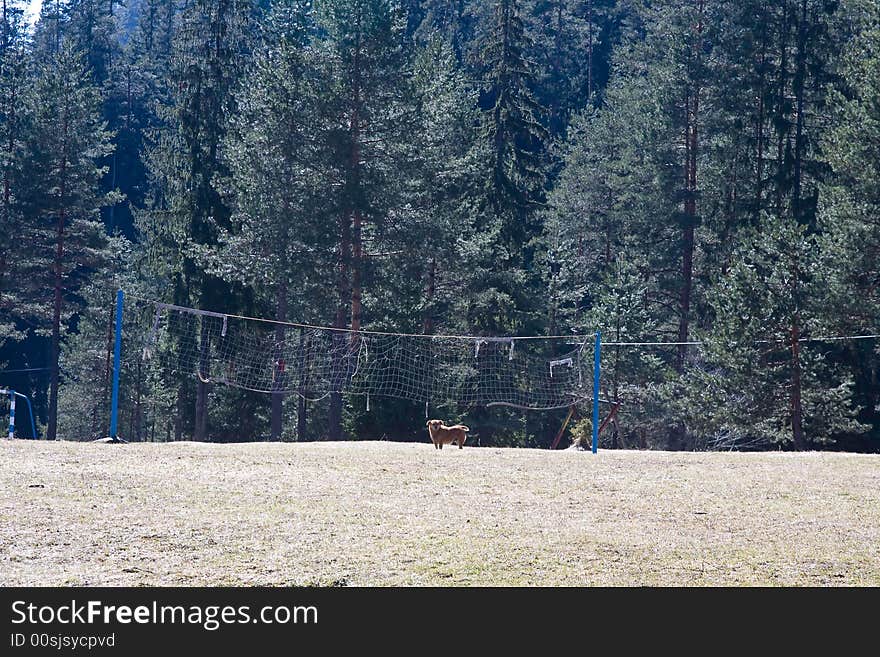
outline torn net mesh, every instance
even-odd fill
[[[145,337],[140,356],[176,376],[191,376],[207,383],[218,383],[258,392],[296,394],[310,400],[320,400],[335,392],[372,396],[386,396],[434,404],[453,403],[474,406],[504,405],[535,410],[563,408],[592,397],[592,337],[582,343],[560,338],[458,337],[406,335],[345,331],[241,318],[152,302],[140,315],[152,325]]]

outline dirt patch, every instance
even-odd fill
[[[218,445],[189,443],[112,445],[60,442],[0,441],[0,569],[3,585],[792,585],[880,585],[880,456],[832,453],[764,454],[604,451],[597,455],[569,451],[470,448],[436,451],[431,445],[382,442]]]

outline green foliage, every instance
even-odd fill
[[[880,424],[880,352],[875,341],[812,341],[824,334],[876,333],[880,324],[880,115],[880,14],[871,0],[696,1],[618,2],[611,0],[334,0],[97,2],[93,0],[45,0],[32,38],[23,27],[19,0],[7,0],[0,27],[0,221],[8,238],[0,247],[0,362],[64,367],[61,382],[23,375],[14,385],[31,391],[50,428],[56,397],[62,435],[87,439],[105,431],[107,308],[117,284],[136,295],[219,311],[320,324],[404,332],[498,334],[604,334],[602,397],[623,404],[603,435],[603,447],[875,447]],[[349,436],[424,439],[422,404],[336,397],[326,404],[199,383],[177,372],[181,344],[198,344],[207,365],[213,345],[195,327],[173,322],[154,347],[161,365],[143,368],[131,353],[123,371],[122,428],[136,439],[296,439]],[[479,443],[546,447],[559,427],[560,414],[524,415],[505,409],[458,409],[448,400],[433,400],[438,412],[472,423]],[[152,322],[133,302],[125,333],[133,345],[146,335]],[[697,340],[704,345],[617,345]],[[575,423],[572,434],[588,436],[590,419]]]
[[[537,77],[528,55],[532,42],[519,0],[498,0],[484,16],[476,43],[477,70],[481,83],[479,103],[482,113],[480,132],[486,155],[478,231],[473,247],[480,255],[472,284],[468,318],[472,330],[482,334],[500,334],[533,333],[542,329],[541,275],[533,267],[542,232],[539,210],[544,200],[546,177],[544,151],[549,136],[542,122],[544,110],[536,100],[533,89]]]
[[[0,222],[6,236],[18,235],[25,225],[21,193],[25,180],[25,171],[28,157],[24,141],[25,131],[29,117],[22,100],[25,96],[30,70],[30,60],[23,20],[23,9],[20,3],[8,2],[0,25],[0,171],[3,179],[0,185]],[[16,319],[22,319],[22,314],[16,311],[27,300],[16,280],[20,276],[14,240],[7,237],[0,246],[0,347],[8,341],[19,341],[26,336]]]
[[[24,146],[29,156],[24,168],[19,194],[23,214],[31,219],[22,227],[20,234],[26,245],[19,271],[27,290],[17,312],[40,326],[34,333],[48,335],[50,382],[47,437],[56,438],[60,350],[64,326],[83,303],[77,295],[95,270],[103,265],[107,256],[107,240],[98,215],[100,208],[117,201],[116,193],[102,193],[100,181],[105,170],[99,163],[113,148],[100,111],[100,94],[83,62],[82,54],[66,42],[54,53],[45,53],[39,58],[31,85],[24,94],[24,111],[28,121]]]
[[[831,93],[829,104],[834,108],[832,126],[824,133],[823,150],[832,174],[822,189],[819,218],[822,265],[827,274],[822,284],[830,306],[834,311],[823,315],[820,319],[823,331],[834,333],[862,332],[866,328],[880,326],[880,291],[877,284],[880,279],[880,26],[880,11],[874,2],[848,2],[848,12],[854,32],[840,63],[840,82]],[[875,441],[880,434],[880,389],[877,385],[877,373],[880,368],[880,342],[867,341],[860,344],[843,345],[833,356],[850,372],[855,382],[855,397],[863,409],[860,419],[873,425],[873,437]]]
[[[858,409],[852,404],[852,378],[840,372],[840,368],[828,362],[822,343],[798,343],[801,337],[810,337],[830,309],[824,305],[824,273],[819,265],[816,240],[807,234],[806,229],[790,220],[766,218],[762,229],[749,235],[735,252],[732,266],[715,285],[709,299],[716,319],[707,337],[704,357],[694,363],[689,377],[692,387],[690,398],[692,431],[723,446],[791,444],[792,438],[792,393],[798,380],[806,442],[813,446],[831,442],[836,434],[857,433],[866,429],[855,420]]]
[[[132,245],[125,238],[115,237],[109,239],[107,260],[95,270],[84,284],[80,294],[83,301],[77,309],[75,320],[76,329],[65,336],[59,365],[66,376],[59,393],[58,433],[64,440],[94,440],[108,435],[111,385],[111,360],[116,288],[122,283],[131,291],[132,287],[116,279],[116,273],[123,270],[130,254]],[[123,420],[121,435],[132,441],[142,435],[146,413],[145,403],[137,404],[137,394],[141,392],[141,402],[147,402],[144,382],[135,380],[139,355],[129,350],[124,361],[123,378],[123,395],[120,407]],[[137,314],[129,302],[127,332],[137,332]]]

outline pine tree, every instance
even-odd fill
[[[682,186],[686,182],[687,136],[684,106],[686,84],[680,63],[672,55],[679,53],[677,44],[659,52],[654,46],[659,34],[669,35],[668,25],[655,22],[648,36],[631,36],[622,44],[615,70],[599,108],[589,109],[573,119],[566,144],[561,149],[563,166],[549,199],[546,239],[552,246],[553,273],[549,282],[555,332],[593,332],[621,314],[611,295],[622,294],[629,309],[637,296],[643,323],[625,329],[640,333],[636,341],[676,341],[680,330],[683,250],[682,226],[694,228],[693,220],[685,216]],[[680,435],[673,408],[659,400],[681,355],[665,350],[632,355],[614,350],[626,365],[615,367],[614,382],[626,410],[620,436],[639,443],[669,441]],[[618,333],[615,319],[611,333]]]
[[[173,37],[177,30],[175,0],[145,0],[137,16],[137,21],[114,70],[108,85],[108,117],[116,133],[116,145],[110,175],[111,179],[125,195],[128,203],[110,208],[105,218],[109,232],[120,230],[123,234],[135,236],[136,214],[143,211],[148,202],[150,187],[150,172],[145,154],[153,145],[152,140],[163,126],[162,108],[169,107],[172,81],[171,62]]]
[[[564,135],[570,115],[598,98],[600,87],[607,79],[609,51],[601,39],[613,39],[613,22],[618,19],[612,0],[535,0],[529,18],[535,38],[533,57],[539,70],[538,97],[543,105],[550,110],[549,130],[555,135]]]
[[[872,2],[848,2],[847,19],[853,30],[841,62],[841,81],[831,93],[830,104],[835,108],[830,129],[824,133],[823,151],[833,172],[821,189],[819,223],[824,270],[828,273],[824,288],[833,311],[823,317],[823,327],[827,332],[840,335],[877,333],[880,326],[880,164],[880,21],[880,9]],[[880,419],[880,386],[877,381],[880,370],[880,352],[874,339],[844,343],[837,355],[855,378],[857,399],[863,407],[862,419],[873,424],[874,430],[870,444],[876,444]]]
[[[318,26],[328,37],[317,45],[331,64],[332,78],[326,81],[327,120],[335,127],[333,162],[340,190],[328,199],[336,215],[336,289],[337,307],[333,324],[338,328],[361,329],[364,317],[364,290],[371,274],[372,260],[364,245],[369,241],[380,248],[396,225],[390,216],[392,208],[398,208],[402,183],[400,172],[411,156],[408,126],[416,119],[405,73],[409,54],[404,48],[402,27],[394,10],[386,0],[337,0],[321,3],[318,10]],[[332,439],[342,436],[342,397],[334,393],[330,398],[328,436]],[[350,339],[340,332],[336,340]]]
[[[473,37],[473,28],[475,21],[475,6],[464,0],[422,0],[410,2],[407,25],[413,28],[413,37],[417,42],[426,43],[438,36],[451,47],[457,63],[462,64],[466,59],[465,54]],[[419,25],[414,24],[420,20]]]
[[[18,236],[24,220],[19,199],[25,155],[23,151],[22,137],[27,120],[22,100],[28,72],[28,57],[26,53],[26,37],[23,22],[23,10],[19,3],[8,0],[4,0],[0,17],[0,170],[2,174],[2,187],[0,199],[0,223],[6,236]],[[0,346],[9,338],[22,337],[16,329],[17,284],[15,266],[15,252],[11,250],[14,240],[6,239],[0,247]]]
[[[549,286],[553,332],[589,335],[600,329],[606,342],[673,340],[677,332],[676,304],[668,282],[669,272],[678,270],[668,256],[673,255],[677,225],[663,220],[675,211],[675,203],[661,184],[658,161],[663,162],[662,136],[668,133],[660,106],[651,102],[651,91],[629,79],[616,79],[609,85],[601,109],[587,111],[572,121],[569,138],[561,152],[564,165],[548,201],[546,242],[552,244]],[[669,404],[669,381],[674,380],[675,353],[667,349],[615,347],[603,350],[603,397],[621,405],[610,429],[612,445],[664,446],[676,425],[675,409]],[[577,426],[589,429],[589,419]]]
[[[806,342],[821,325],[821,319],[830,312],[823,289],[828,272],[822,270],[815,238],[793,219],[764,218],[762,229],[753,231],[734,254],[733,264],[724,277],[718,280],[709,297],[716,319],[707,341],[705,362],[694,365],[691,374],[694,391],[690,403],[695,412],[690,419],[698,433],[727,440],[729,445],[791,445],[797,450],[832,442],[836,434],[861,431],[865,428],[856,421],[857,410],[852,401],[852,380],[826,359],[822,343]]]
[[[108,435],[112,378],[112,357],[116,291],[120,286],[129,293],[137,289],[130,275],[123,273],[131,258],[131,243],[123,237],[109,237],[105,255],[84,280],[78,294],[81,300],[75,310],[76,330],[68,332],[63,338],[60,359],[60,367],[65,376],[58,394],[58,434],[63,435],[65,440],[94,440]],[[131,370],[140,366],[140,354],[132,348],[137,342],[129,339],[135,334],[137,313],[129,300],[123,315],[124,327],[123,353],[118,418],[133,420],[119,427],[119,434],[129,441],[143,440],[144,406],[136,394],[144,388],[139,388]]]
[[[168,63],[173,51],[172,46],[177,26],[175,19],[177,12],[174,0],[144,0],[138,15],[138,20],[127,45],[133,59],[146,74],[155,76],[168,69]],[[154,84],[161,84],[162,80],[154,80]],[[161,95],[157,100],[164,100]]]
[[[56,54],[60,51],[64,33],[69,19],[67,0],[44,0],[40,6],[40,15],[34,30],[34,49],[37,54],[52,55]]]
[[[543,155],[548,135],[541,121],[543,112],[534,95],[535,76],[533,64],[526,58],[532,44],[517,0],[498,0],[484,23],[478,40],[481,83],[482,134],[488,157],[485,171],[483,217],[481,229],[483,246],[482,277],[476,281],[469,318],[475,330],[501,333],[536,330],[542,310],[536,297],[540,282],[539,272],[534,272],[535,255],[542,230],[539,211],[544,201],[545,174]]]
[[[71,43],[74,49],[82,54],[87,68],[98,85],[102,86],[110,79],[114,60],[119,56],[120,46],[116,33],[116,22],[113,14],[114,6],[119,3],[112,0],[68,0],[64,10],[67,18],[63,30],[65,40]]]
[[[482,259],[475,236],[475,222],[482,196],[481,182],[486,149],[475,128],[479,121],[475,89],[457,65],[453,47],[437,32],[430,38],[423,34],[424,41],[413,55],[410,99],[413,109],[398,155],[400,185],[395,185],[395,203],[388,207],[387,221],[392,230],[381,231],[382,241],[371,247],[369,302],[370,327],[386,331],[434,334],[466,331],[467,295],[461,292],[473,288],[473,268]],[[361,412],[360,400],[352,400],[351,433],[364,436],[411,435],[424,421],[424,400],[420,403],[378,398],[371,400],[370,413]],[[453,404],[455,400],[431,399],[430,408]]]
[[[24,237],[43,255],[29,262],[34,312],[44,318],[50,329],[50,357],[51,377],[49,399],[47,439],[57,438],[58,392],[60,381],[59,361],[64,325],[73,310],[69,300],[105,257],[106,241],[97,214],[101,207],[115,200],[114,196],[100,193],[100,179],[104,171],[96,162],[111,152],[110,135],[101,118],[100,109],[101,97],[82,61],[81,54],[64,42],[59,51],[42,57],[26,100],[32,123],[27,135],[28,162],[27,179],[30,185],[23,192],[26,213],[33,218]]]
[[[656,299],[658,282],[648,263],[651,246],[661,239],[657,222],[644,223],[642,217],[663,212],[664,208],[653,180],[651,164],[643,146],[650,139],[650,125],[655,118],[631,95],[628,87],[612,86],[602,111],[592,110],[573,119],[568,141],[560,150],[564,164],[548,202],[546,240],[552,245],[551,256],[556,271],[552,278],[552,326],[554,331],[582,328],[592,332],[596,327],[584,326],[581,311],[592,304],[594,285],[611,274],[613,264],[619,257],[640,258],[643,279],[652,282],[645,296],[649,301]],[[661,321],[665,314],[652,303],[654,317]]]
[[[317,52],[301,47],[305,32],[300,29],[307,17],[292,15],[285,6],[283,16],[274,18],[270,44],[261,51],[247,77],[247,89],[238,99],[239,114],[234,118],[224,148],[230,171],[230,184],[234,200],[233,229],[221,235],[222,249],[218,257],[225,275],[253,288],[258,302],[272,308],[272,315],[279,323],[291,320],[321,322],[333,311],[319,290],[333,286],[331,253],[326,249],[328,216],[326,201],[327,143],[332,140],[326,124],[321,123],[322,80],[331,74]],[[272,394],[270,426],[271,438],[278,441],[283,435],[283,387],[306,384],[288,380],[303,369],[278,363],[275,382],[278,391]],[[304,440],[306,428],[304,393],[302,388],[297,416],[297,439]],[[289,336],[284,324],[274,326],[274,343],[281,346]]]
[[[418,157],[413,159],[413,184],[406,197],[406,206],[414,208],[414,215],[405,223],[406,231],[397,242],[395,252],[400,256],[390,258],[382,274],[393,279],[396,271],[404,274],[394,288],[405,291],[410,284],[422,285],[409,296],[418,300],[419,312],[398,314],[397,322],[405,322],[414,330],[429,334],[438,330],[457,331],[467,327],[460,319],[466,307],[458,292],[471,286],[471,268],[480,259],[473,245],[475,222],[481,195],[480,185],[481,167],[488,149],[475,130],[479,117],[476,101],[477,92],[459,68],[452,45],[438,34],[420,50],[415,60],[414,82],[418,103],[419,129],[413,136]],[[428,257],[413,260],[407,244],[423,244]],[[413,315],[421,320],[420,324],[411,325]],[[390,307],[385,314],[394,312]]]
[[[229,0],[197,0],[185,9],[174,37],[170,76],[172,84],[169,104],[161,108],[159,117],[166,127],[159,132],[148,158],[148,166],[155,183],[151,210],[140,219],[140,226],[150,244],[152,265],[157,271],[170,267],[172,301],[178,304],[223,310],[239,310],[242,300],[237,298],[228,282],[208,271],[204,256],[216,246],[220,230],[229,227],[230,209],[218,187],[218,181],[228,174],[219,155],[230,115],[235,114],[234,89],[246,63],[251,39],[250,25],[253,5]],[[199,441],[208,438],[208,384],[200,380],[196,385],[192,435]],[[181,382],[178,390],[177,437],[182,435],[188,392],[186,382]],[[200,336],[200,367],[207,379],[211,345],[204,329]]]
[[[645,447],[657,445],[669,428],[666,424],[670,413],[662,408],[666,400],[662,383],[672,376],[670,364],[657,351],[647,348],[633,348],[620,343],[649,341],[656,335],[661,327],[645,302],[651,286],[644,276],[638,259],[623,249],[615,253],[614,260],[608,264],[605,274],[590,287],[591,305],[579,314],[583,325],[582,334],[588,336],[595,331],[601,331],[602,339],[612,344],[603,350],[601,396],[612,404],[606,408],[608,413],[615,409],[614,419],[609,423],[610,447],[617,448],[631,446]],[[591,419],[586,424],[591,430]]]

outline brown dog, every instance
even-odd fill
[[[442,449],[443,444],[450,444],[454,442],[458,444],[460,450],[463,446],[467,438],[466,434],[470,430],[467,426],[460,424],[450,426],[446,426],[443,420],[428,420],[427,425],[430,437],[436,449]]]

